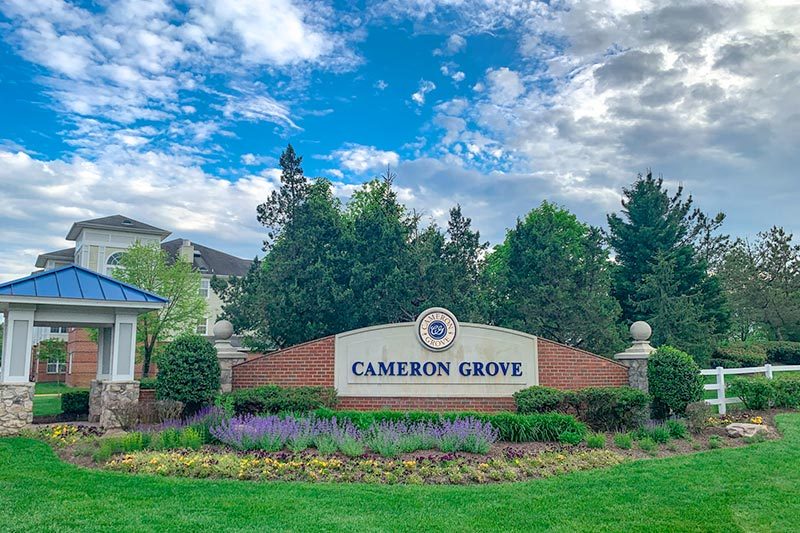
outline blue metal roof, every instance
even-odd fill
[[[44,298],[62,298],[78,300],[144,302],[168,303],[167,299],[74,264],[56,269],[40,272],[24,278],[0,284],[0,295],[22,296]]]

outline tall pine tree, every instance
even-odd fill
[[[287,225],[292,221],[298,208],[307,197],[310,185],[304,174],[302,166],[302,157],[296,154],[292,145],[288,144],[286,149],[282,153],[279,160],[279,165],[281,169],[280,188],[272,192],[266,202],[257,206],[257,219],[260,223],[268,228],[268,238],[264,240],[263,250],[267,251],[283,229]]]
[[[709,355],[718,336],[726,332],[729,324],[729,314],[718,278],[709,275],[707,258],[717,253],[719,243],[728,237],[714,235],[724,218],[723,213],[711,218],[694,208],[691,196],[684,200],[682,186],[671,197],[664,187],[663,180],[648,173],[644,176],[639,176],[631,188],[624,189],[622,214],[613,213],[608,216],[609,241],[615,252],[617,265],[614,272],[613,293],[622,307],[622,318],[627,324],[640,319],[660,324],[667,324],[667,311],[677,305],[684,305],[688,319],[681,321],[683,331],[676,330],[677,326],[670,326],[670,342],[693,353],[699,360]],[[654,340],[666,339],[667,332],[661,333],[654,328]],[[697,335],[705,335],[705,342],[698,342]]]

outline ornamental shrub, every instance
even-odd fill
[[[570,415],[559,413],[537,413],[526,415],[511,413],[501,413],[491,414],[472,412],[458,412],[442,413],[417,411],[413,412],[391,411],[386,410],[370,412],[354,411],[336,411],[329,409],[318,409],[313,414],[318,417],[328,419],[333,418],[350,423],[361,430],[366,430],[372,426],[384,422],[423,423],[438,424],[444,421],[454,421],[468,418],[490,423],[498,432],[500,441],[509,442],[558,442],[562,434],[567,433],[579,436],[581,442],[586,432],[586,426]]]
[[[601,433],[593,433],[586,436],[586,443],[589,448],[600,449],[605,448],[606,444],[606,438],[605,434]]]
[[[533,386],[514,393],[513,395],[518,413],[523,414],[560,411],[563,407],[565,396],[563,392],[553,388],[538,386]]]
[[[653,400],[653,413],[656,418],[664,418],[671,413],[682,415],[685,411],[688,404],[702,399],[703,393],[703,384],[698,365],[689,354],[669,346],[662,346],[651,355],[648,364],[648,374],[649,390]]]
[[[688,405],[685,412],[688,429],[695,434],[701,433],[708,425],[708,420],[712,417],[714,413],[711,406],[704,401],[698,401]]]
[[[649,401],[648,395],[638,389],[626,386],[611,388],[588,388],[570,392],[567,399],[569,403],[575,410],[579,419],[583,421],[596,431],[625,431],[638,427],[646,418],[646,412]]]
[[[790,376],[782,376],[775,379],[772,384],[775,391],[775,406],[782,408],[800,408],[800,377]]]
[[[632,436],[628,433],[615,433],[614,438],[614,442],[615,446],[621,449],[628,450],[632,448],[633,444],[633,440]]]
[[[333,408],[337,402],[336,390],[331,387],[281,387],[274,384],[248,389],[241,389],[222,395],[217,404],[230,405],[234,415],[277,414],[283,412],[292,412],[303,413],[321,408]]]
[[[730,395],[739,397],[747,408],[755,410],[761,410],[770,408],[775,404],[776,394],[772,381],[763,376],[749,378],[743,377],[733,378],[730,382],[727,388]]]
[[[144,378],[144,377],[139,380],[140,390],[152,390],[156,389],[157,377],[150,377]]]
[[[211,403],[217,395],[220,385],[220,369],[216,351],[212,344],[199,335],[183,335],[166,345],[160,354],[158,363],[159,369],[156,384],[156,395],[159,400],[173,400],[183,402],[186,412],[193,413],[202,407]]]
[[[777,342],[769,343],[766,350],[767,360],[771,363],[778,363],[788,365],[796,365],[800,364],[800,342]]]
[[[89,391],[72,391],[61,394],[61,400],[62,410],[65,415],[76,416],[85,415],[89,413]]]
[[[712,355],[710,363],[711,367],[738,368],[746,367],[761,366],[767,362],[767,343],[763,342],[732,342],[725,345],[716,347]]]

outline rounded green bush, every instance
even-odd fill
[[[565,397],[564,393],[557,389],[539,386],[534,386],[521,390],[513,394],[518,413],[523,414],[537,413],[558,411],[563,405]]]
[[[772,381],[762,376],[749,378],[745,377],[732,378],[728,386],[728,390],[730,395],[739,397],[748,409],[761,410],[770,408],[774,405],[776,393]]]
[[[703,383],[700,374],[700,368],[689,354],[669,346],[662,346],[651,355],[648,364],[648,373],[649,391],[653,399],[653,414],[658,418],[664,418],[671,413],[684,414],[688,404],[702,399],[703,393]]]
[[[196,335],[183,335],[165,346],[158,359],[158,372],[156,382],[156,395],[159,400],[174,400],[183,402],[187,413],[191,413],[212,402],[217,395],[220,385],[220,368],[215,347],[205,339]]]

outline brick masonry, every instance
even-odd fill
[[[330,336],[251,359],[233,367],[233,388],[237,389],[272,384],[283,386],[334,386],[335,336]],[[576,389],[594,386],[620,386],[628,384],[627,368],[618,362],[584,351],[538,337],[539,381],[541,385],[562,389]],[[489,412],[514,410],[513,397],[500,398],[366,397],[340,397],[339,409],[371,410],[385,409],[406,410],[467,410]]]

